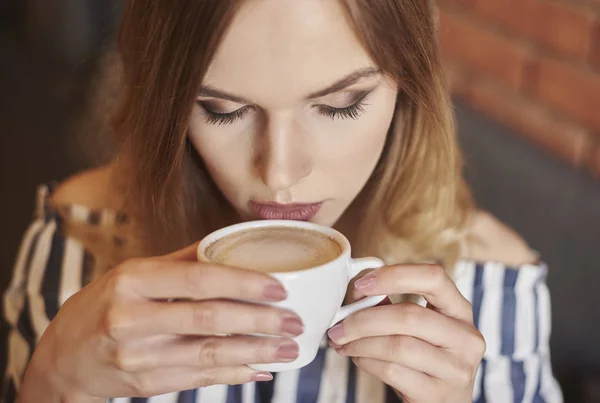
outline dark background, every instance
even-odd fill
[[[82,138],[95,135],[93,126],[82,124],[82,113],[88,109],[91,89],[97,80],[101,58],[112,41],[120,12],[120,1],[54,0],[0,1],[0,144],[1,154],[0,193],[0,288],[6,288],[20,238],[32,216],[36,185],[53,180],[60,180],[90,165],[90,150],[81,150]],[[600,184],[585,173],[578,172],[528,143],[520,135],[472,109],[458,98],[456,104],[460,136],[467,158],[467,177],[481,206],[496,215],[523,235],[533,248],[539,251],[550,267],[549,284],[553,300],[553,325],[552,350],[555,371],[564,389],[567,402],[600,402],[600,257]]]

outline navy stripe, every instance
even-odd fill
[[[473,402],[476,403],[486,403],[486,395],[485,382],[486,376],[487,362],[485,359],[481,361],[480,368],[481,375],[480,382],[480,396]]]
[[[4,390],[2,391],[2,395],[0,400],[4,403],[12,403],[16,401],[17,395],[16,387],[15,386],[14,381],[11,376],[11,378],[5,380],[4,385]]]
[[[146,403],[148,402],[148,398],[144,398],[136,397],[135,398],[131,398],[131,403]]]
[[[513,399],[514,403],[522,403],[525,393],[525,385],[526,375],[524,369],[524,365],[522,361],[513,361],[511,364],[511,370],[510,368],[511,376],[511,381],[513,389]]]
[[[84,248],[84,252],[82,266],[82,281],[81,288],[85,287],[92,282],[93,269],[95,261],[94,257],[88,250]]]
[[[40,292],[44,300],[46,313],[49,320],[52,320],[58,312],[59,308],[58,292],[60,287],[60,283],[62,275],[62,265],[64,253],[65,239],[61,233],[62,227],[60,220],[56,220],[57,227],[55,232],[52,237],[50,253],[46,265],[44,275]]]
[[[29,298],[25,298],[24,303],[23,309],[17,323],[17,328],[20,333],[26,341],[30,349],[30,358],[35,348],[37,340],[32,324],[30,313],[30,307]]]
[[[242,385],[234,385],[228,387],[226,403],[242,403],[243,395],[243,389]]]
[[[501,321],[502,325],[501,344],[501,354],[507,356],[513,356],[515,349],[515,339],[516,317],[516,297],[515,288],[518,277],[519,271],[510,269],[506,269],[504,272],[504,281],[503,300]]]
[[[385,401],[387,403],[402,403],[402,401],[394,389],[387,385],[386,384],[386,389],[385,394],[386,392]]]
[[[479,328],[479,324],[481,307],[483,298],[483,284],[484,266],[481,264],[477,264],[475,268],[475,273],[473,287],[473,299],[472,303],[473,311],[474,323],[477,328]]]
[[[326,349],[320,349],[314,361],[310,364],[300,370],[298,383],[299,387],[297,392],[296,403],[315,403],[318,399],[325,361]]]
[[[36,346],[37,340],[32,324],[32,321],[30,315],[30,310],[29,297],[25,295],[23,308],[19,316],[17,327],[18,330],[26,341],[29,347],[30,352],[29,357],[30,359]],[[28,254],[25,267],[24,278],[27,279],[30,271],[34,253],[37,247],[41,233],[45,227],[43,227],[35,236],[32,241]],[[24,294],[26,294],[26,290],[24,290]]]
[[[356,386],[357,370],[356,366],[350,358],[349,360],[348,381],[347,386],[346,403],[356,403]]]
[[[197,389],[180,392],[177,399],[177,403],[194,403],[196,402],[197,394],[197,390],[195,390]]]
[[[274,393],[275,384],[277,376],[277,373],[273,373],[273,380],[268,382],[260,382],[256,383],[255,393],[256,395],[255,400],[259,403],[271,403]]]

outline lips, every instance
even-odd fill
[[[308,221],[314,217],[319,211],[323,203],[301,203],[283,204],[271,202],[260,202],[250,201],[249,206],[252,212],[257,215],[260,219],[269,220],[287,220]]]

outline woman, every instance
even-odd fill
[[[120,50],[123,61],[123,99],[115,124],[117,154],[110,165],[72,178],[55,189],[42,187],[39,217],[26,234],[6,300],[6,318],[11,325],[5,395],[7,401],[34,402],[103,402],[108,398],[137,396],[152,397],[114,400],[138,402],[381,402],[400,398],[407,402],[561,402],[561,393],[553,377],[548,352],[549,306],[545,267],[517,235],[489,215],[476,211],[460,175],[461,159],[455,142],[451,108],[442,76],[431,5],[421,0],[358,1],[192,0],[183,2],[128,0],[120,34]],[[193,243],[214,229],[242,220],[293,217],[340,228],[352,241],[356,254],[385,257],[389,266],[354,283],[348,294],[349,301],[367,295],[421,295],[427,303],[401,302],[368,309],[334,327],[316,360],[306,368],[275,375],[250,370],[248,363],[293,361],[298,351],[291,338],[303,331],[302,323],[292,314],[258,305],[230,302],[233,298],[256,302],[283,300],[286,292],[270,276],[195,262]],[[275,334],[281,338],[214,337],[223,334]]]

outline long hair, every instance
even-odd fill
[[[199,84],[242,1],[233,0],[127,0],[119,37],[119,49],[123,63],[123,95],[114,123],[117,147],[115,175],[125,196],[126,207],[139,223],[146,255],[173,250],[200,239],[210,231],[236,221],[232,208],[212,181],[201,160],[187,139],[188,123]],[[364,47],[381,70],[396,81],[399,88],[395,113],[381,158],[368,183],[340,220],[340,226],[353,221],[347,232],[357,255],[377,255],[394,262],[433,260],[444,262],[449,267],[457,258],[462,235],[473,207],[469,191],[462,180],[461,156],[456,142],[453,116],[440,59],[432,2],[421,0],[340,0],[349,23]]]

